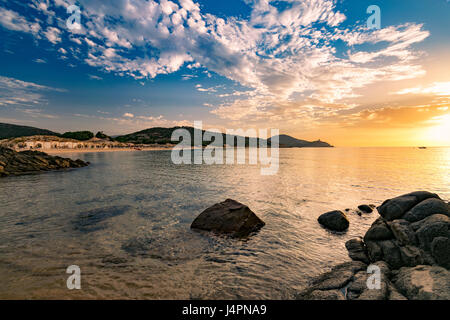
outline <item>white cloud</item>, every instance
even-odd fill
[[[14,11],[10,10],[0,7],[0,25],[7,29],[15,31],[19,31],[24,32],[36,34],[40,31],[40,25],[37,23],[32,23],[28,21],[21,15]]]
[[[134,118],[134,114],[130,113],[125,113],[124,112],[123,117],[128,118]]]
[[[240,93],[216,94],[225,100],[211,111],[220,117],[237,119],[254,118],[290,118],[303,112],[312,118],[332,112],[333,108],[349,108],[352,104],[351,100],[359,96],[358,90],[375,83],[415,78],[425,74],[418,60],[422,53],[411,48],[415,44],[422,41],[430,35],[423,25],[412,23],[375,30],[366,30],[364,26],[349,29],[341,25],[347,17],[335,7],[337,0],[284,0],[280,1],[258,0],[246,0],[252,11],[248,18],[222,18],[202,11],[199,4],[191,0],[168,1],[138,0],[118,0],[112,5],[105,5],[103,0],[79,0],[83,13],[83,27],[87,30],[81,39],[69,34],[69,39],[78,44],[81,50],[86,50],[84,60],[87,64],[107,72],[131,76],[137,79],[152,78],[162,74],[174,73],[184,66],[193,69],[202,67],[209,75],[211,71],[247,88]],[[31,32],[31,24],[16,13],[8,11],[6,16],[1,18],[0,24],[26,32]],[[52,43],[60,43],[62,30],[49,26],[43,34]],[[347,48],[347,52],[337,52],[334,41],[343,41]],[[55,6],[67,6],[67,2],[63,0],[52,1]],[[196,87],[198,91],[216,92],[215,88]],[[39,9],[45,11],[51,10],[52,6],[43,5]],[[276,8],[278,2],[284,2],[283,9]],[[315,111],[310,110],[306,105],[315,105]],[[17,26],[11,21],[20,21]]]
[[[438,96],[450,96],[450,82],[435,82],[427,86],[419,86],[417,87],[404,89],[396,92],[394,93],[400,95],[411,94],[435,95]]]
[[[89,74],[88,77],[92,80],[103,80],[103,78],[99,76],[95,75],[93,75]]]
[[[62,41],[60,36],[61,32],[58,28],[52,27],[48,27],[44,34],[48,40],[49,41],[54,44],[55,44]]]

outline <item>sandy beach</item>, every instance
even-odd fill
[[[143,147],[138,150],[134,148],[115,148],[93,149],[44,149],[38,150],[48,154],[55,155],[63,154],[78,153],[86,153],[109,152],[130,152],[151,151],[155,151],[170,150],[173,148],[171,147]]]

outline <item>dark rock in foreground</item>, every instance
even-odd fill
[[[87,166],[89,163],[79,160],[74,160],[67,158],[63,158],[55,156],[51,156],[45,153],[37,151],[27,151],[17,152],[8,148],[0,147],[0,177],[21,175],[41,172],[73,168],[79,168]]]
[[[358,208],[361,212],[366,213],[371,213],[373,212],[373,208],[371,206],[367,205],[359,205]]]
[[[247,236],[251,233],[258,230],[266,224],[260,219],[245,205],[231,199],[228,199],[223,202],[216,204],[202,212],[193,222],[191,226],[192,229],[196,229],[226,234],[235,237],[243,237]]]
[[[450,300],[450,205],[440,199],[438,195],[424,191],[420,191],[387,200],[378,208],[381,217],[376,220],[366,233],[363,239],[357,238],[347,241],[345,245],[353,262],[349,262],[336,266],[330,271],[313,280],[310,287],[299,294],[296,298],[312,300],[405,300],[409,299],[414,300]],[[375,266],[381,270],[381,281],[378,289],[369,289],[367,280],[372,280],[370,269]]]
[[[349,222],[346,216],[343,212],[336,210],[337,211],[333,211],[322,214],[318,219],[318,222],[322,225],[328,229],[335,231],[345,231],[349,226]]]

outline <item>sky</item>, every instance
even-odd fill
[[[77,0],[0,0],[0,122],[28,125],[62,132],[79,130],[102,131],[111,135],[125,134],[156,126],[169,127],[183,125],[192,126],[194,121],[203,121],[203,128],[224,131],[228,129],[278,129],[282,133],[309,140],[321,139],[337,146],[450,146],[450,0],[284,0],[280,1],[258,0],[159,0]],[[372,14],[366,11],[371,4],[380,7],[380,29],[368,27],[367,21]],[[75,4],[80,10],[80,24],[66,8]]]

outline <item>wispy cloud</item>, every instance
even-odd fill
[[[399,91],[398,91],[394,93],[400,95],[413,94],[433,95],[442,96],[449,96],[450,98],[450,82],[435,82],[427,86],[421,86],[410,88],[403,89]]]
[[[42,104],[46,102],[43,94],[44,92],[53,91],[63,92],[66,90],[40,85],[35,83],[29,82],[24,81],[13,78],[2,76],[0,76],[0,106],[30,106]]]

